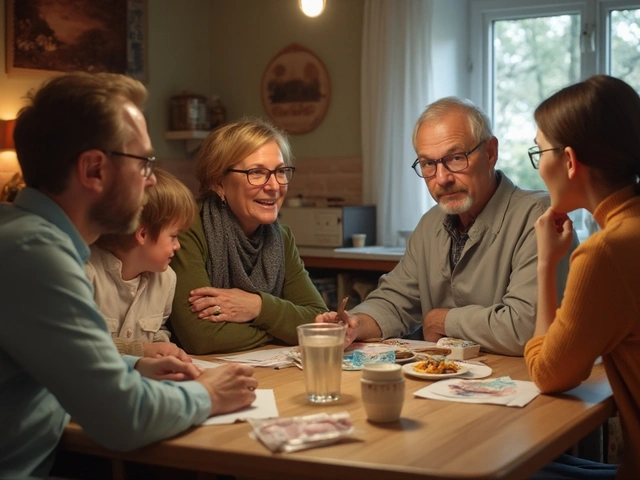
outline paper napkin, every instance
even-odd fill
[[[236,412],[214,416],[207,419],[202,425],[212,425],[231,424],[236,422],[245,421],[250,418],[255,419],[264,419],[278,417],[279,415],[275,399],[274,391],[271,389],[255,389],[256,400],[248,407]]]
[[[533,382],[514,380],[507,376],[502,377],[478,380],[468,380],[457,378],[446,379],[438,381],[415,392],[415,396],[431,399],[468,403],[493,404],[517,407],[522,407],[526,405],[539,395],[540,391]]]

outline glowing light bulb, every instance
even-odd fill
[[[325,7],[325,0],[299,0],[299,6],[304,14],[310,17],[316,17],[320,15],[323,11]]]

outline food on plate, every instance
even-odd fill
[[[428,374],[446,374],[457,373],[461,369],[459,365],[443,357],[435,356],[427,356],[426,360],[418,362],[413,366],[413,370],[419,373]]]

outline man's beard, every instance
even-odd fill
[[[459,190],[455,193],[463,193],[464,197],[462,201],[449,202],[445,202],[439,201],[438,204],[442,211],[447,214],[452,215],[458,215],[467,212],[473,206],[474,202],[473,197],[463,190]],[[441,193],[445,194],[450,193],[454,193],[446,190]]]
[[[100,201],[92,206],[90,213],[90,218],[101,227],[103,234],[109,233],[118,234],[129,234],[134,232],[139,225],[141,212],[140,203],[133,204],[130,191],[128,191],[123,182],[115,182],[115,184],[108,190]]]

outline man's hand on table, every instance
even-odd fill
[[[255,390],[258,385],[258,381],[253,376],[254,371],[252,367],[247,365],[233,363],[231,364],[226,364],[220,367],[211,369],[206,369],[196,380],[206,388],[211,398],[212,406],[211,415],[227,413],[235,411],[246,407],[252,404],[256,398]]]
[[[426,314],[423,321],[423,336],[425,341],[436,342],[441,338],[446,336],[445,327],[445,320],[449,309],[443,308],[435,308]]]
[[[169,342],[155,342],[151,343],[146,343],[143,345],[144,357],[157,358],[169,356],[175,357],[184,362],[188,363],[192,362],[191,358],[187,355],[185,351],[174,344]]]
[[[379,341],[382,337],[382,332],[376,321],[371,316],[360,313],[350,316],[345,310],[341,313],[340,318],[337,318],[337,313],[332,311],[320,314],[315,318],[315,323],[342,323],[347,325],[347,329],[345,335],[345,348],[356,340],[369,341],[375,340]]]
[[[142,376],[156,380],[171,380],[176,381],[193,380],[201,376],[202,370],[191,362],[187,363],[173,356],[165,356],[156,358],[142,357],[135,363],[135,368]]]
[[[344,349],[357,339],[358,331],[360,324],[360,320],[356,315],[351,316],[345,311],[342,312],[339,319],[336,312],[332,311],[320,314],[315,319],[315,323],[341,323],[347,325],[345,336]]]

